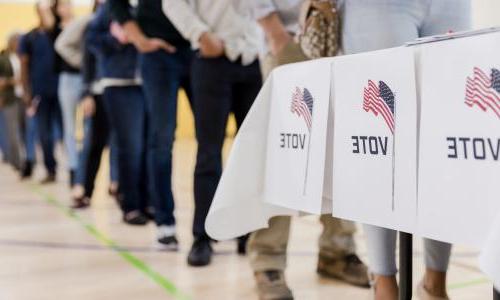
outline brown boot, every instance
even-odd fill
[[[286,283],[283,271],[279,270],[269,270],[256,272],[254,273],[257,286],[259,298],[261,300],[293,300],[293,296],[291,291],[288,287]]]
[[[48,173],[45,178],[40,181],[40,184],[44,185],[48,184],[52,184],[56,182],[56,174],[54,173]]]
[[[366,288],[370,288],[370,282],[366,265],[359,259],[357,255],[353,254],[348,255],[342,258],[333,258],[320,254],[318,260],[317,270],[318,274],[328,278],[333,278],[341,280],[353,285]]]
[[[77,197],[73,198],[73,203],[71,206],[72,209],[81,209],[89,207],[90,203],[90,200],[86,197]]]

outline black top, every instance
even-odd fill
[[[149,37],[153,37],[162,39],[175,46],[188,46],[189,42],[185,40],[165,15],[162,10],[162,0],[138,0],[137,14],[134,18],[131,13],[129,0],[109,0],[111,7],[111,11],[114,19],[118,20],[118,22],[123,23],[132,19],[135,19],[144,33]]]
[[[55,62],[55,71],[58,73],[64,72],[69,73],[79,73],[80,71],[79,69],[72,66],[65,61],[56,51]],[[54,45],[57,38],[61,33],[62,29],[58,23],[56,26],[49,34],[49,35]]]

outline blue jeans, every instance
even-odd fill
[[[211,59],[197,58],[193,60],[192,71],[192,81],[196,131],[198,145],[197,158],[194,177],[194,187],[195,209],[193,224],[193,235],[197,238],[208,238],[205,228],[205,220],[212,202],[222,171],[222,149],[226,134],[226,127],[229,114],[233,111],[238,127],[241,125],[253,103],[262,85],[262,78],[258,61],[248,66],[244,66],[239,62],[231,62],[226,57]]]
[[[105,110],[109,120],[109,124],[116,135],[116,153],[118,160],[119,182],[119,190],[123,197],[122,204],[122,210],[126,213],[138,210],[144,210],[147,203],[148,195],[145,186],[145,127],[146,116],[145,109],[145,102],[142,90],[140,86],[127,86],[125,87],[109,87],[104,90],[103,101]]]
[[[26,116],[24,121],[24,125],[23,136],[25,148],[26,156],[26,161],[33,163],[36,161],[36,144],[37,134],[36,121],[35,117]]]
[[[176,54],[169,54],[163,51],[142,54],[140,58],[140,65],[147,105],[148,119],[148,161],[150,184],[150,192],[155,210],[155,220],[158,225],[175,225],[174,208],[174,201],[172,191],[172,149],[175,136],[178,90],[182,86],[190,96],[189,79],[189,70],[192,58],[192,52],[190,48],[177,48]]]
[[[471,23],[470,0],[441,0],[437,1],[427,0],[345,0],[341,10],[343,14],[342,23],[342,42],[345,54],[350,54],[399,46],[418,37],[445,33],[451,30],[458,31],[470,29]],[[397,271],[395,255],[396,235],[395,231],[374,226],[365,225],[371,270],[374,274],[390,276],[395,275]],[[425,246],[425,262],[427,267],[433,270],[443,272],[447,270],[451,248],[450,244],[427,239],[423,242]]]
[[[54,156],[54,150],[56,142],[57,131],[61,126],[61,113],[57,97],[42,97],[38,106],[36,114],[37,127],[37,131],[43,154],[44,164],[46,169],[49,174],[55,174],[56,172],[57,163]]]
[[[110,181],[113,182],[118,182],[119,178],[118,162],[118,158],[116,148],[116,139],[115,135],[111,129],[110,130],[110,135],[108,143],[109,145],[109,153],[110,175]]]
[[[68,157],[69,170],[77,170],[78,166],[78,154],[75,136],[75,127],[76,109],[82,93],[83,83],[81,75],[77,73],[70,73],[64,72],[60,74],[58,90],[58,94],[62,115],[63,124],[64,140]]]

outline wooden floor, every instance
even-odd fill
[[[154,246],[155,228],[153,224],[141,228],[127,226],[120,222],[120,214],[115,204],[106,194],[107,182],[106,169],[99,174],[98,189],[90,209],[72,215],[66,208],[69,203],[69,194],[63,172],[58,184],[45,187],[38,186],[37,182],[43,174],[39,167],[32,181],[19,182],[13,171],[5,165],[0,165],[0,299],[16,300],[27,299],[46,300],[63,299],[135,299],[256,299],[252,274],[246,259],[235,254],[235,242],[222,242],[215,246],[216,254],[211,266],[204,268],[191,268],[186,265],[186,257],[191,241],[190,227],[193,209],[192,180],[196,144],[190,140],[182,140],[175,143],[174,190],[177,208],[178,230],[181,248],[176,254],[157,251]],[[289,252],[289,265],[287,277],[297,299],[371,299],[369,290],[354,288],[340,282],[319,278],[315,272],[317,238],[321,229],[316,217],[305,217],[294,221]],[[452,299],[491,299],[491,284],[477,268],[476,263],[477,252],[457,245],[454,249],[449,277],[450,295]],[[422,264],[421,243],[417,242],[415,248],[415,283],[422,274]],[[362,231],[357,234],[359,253],[366,260]]]

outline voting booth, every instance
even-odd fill
[[[449,242],[470,245],[480,250],[480,268],[500,287],[500,57],[500,33],[497,28],[473,32],[466,32],[420,39],[401,47],[360,54],[317,60],[280,67],[273,71],[264,85],[236,138],[206,222],[206,230],[214,239],[229,239],[267,226],[272,216],[331,213],[338,217]]]

